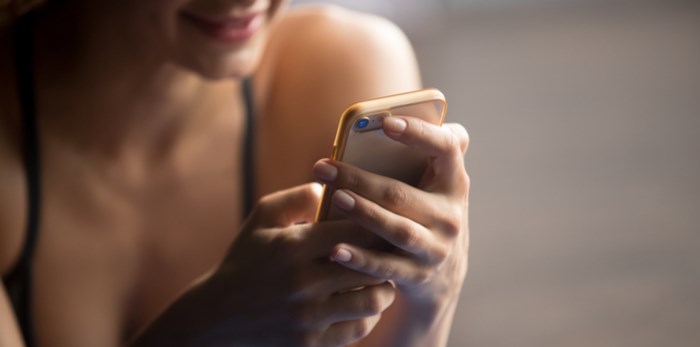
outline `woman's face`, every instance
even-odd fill
[[[131,32],[130,41],[138,44],[140,49],[151,52],[208,78],[215,79],[230,77],[241,77],[250,74],[260,59],[272,20],[279,15],[280,9],[287,0],[137,0],[126,1],[122,0],[110,2],[113,11],[109,19],[122,22],[113,24]],[[127,18],[117,13],[124,11]],[[106,10],[103,6],[102,13]]]
[[[177,0],[178,7],[173,14],[161,19],[164,26],[172,55],[176,62],[209,78],[219,78],[232,76],[240,77],[250,73],[260,59],[268,34],[270,23],[277,15],[284,0]]]

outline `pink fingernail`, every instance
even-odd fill
[[[348,250],[341,248],[336,251],[336,253],[334,257],[335,260],[341,262],[348,262],[352,259],[352,255]]]
[[[347,211],[352,210],[355,205],[355,199],[350,195],[346,192],[342,190],[337,190],[333,196],[333,204],[338,207],[342,209]]]
[[[406,120],[395,116],[394,116],[384,118],[385,131],[390,133],[399,134],[403,132],[407,128],[407,124]]]
[[[314,169],[314,173],[316,177],[323,181],[330,182],[336,179],[338,173],[338,169],[334,166],[323,161],[316,163]]]

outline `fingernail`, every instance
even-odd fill
[[[341,262],[349,262],[352,258],[352,254],[347,250],[343,248],[341,248],[336,251],[334,258],[334,260]]]
[[[317,178],[323,181],[329,182],[335,180],[337,176],[338,172],[337,168],[323,161],[319,161],[314,168],[314,173]]]
[[[407,127],[407,123],[405,119],[399,117],[392,116],[384,118],[384,130],[389,133],[399,134],[403,132]]]
[[[347,211],[352,210],[355,204],[355,199],[350,195],[346,192],[342,190],[338,190],[334,193],[332,201],[334,205],[342,209]]]

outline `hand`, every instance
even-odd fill
[[[397,252],[385,252],[368,249],[350,242],[338,244],[333,251],[332,259],[349,268],[382,279],[391,280],[409,300],[423,300],[432,301],[457,297],[466,273],[468,242],[468,205],[469,179],[464,166],[464,157],[468,144],[467,131],[459,124],[433,125],[416,118],[392,116],[385,119],[384,130],[390,138],[431,155],[431,162],[420,184],[417,188],[392,179],[373,174],[344,163],[321,160],[313,167],[317,178],[337,189],[332,199],[333,203],[347,218],[396,246]]]
[[[381,240],[346,221],[311,224],[320,196],[320,185],[310,184],[264,197],[250,216],[223,263],[209,276],[186,293],[164,316],[160,323],[170,327],[168,333],[178,335],[177,339],[191,345],[265,346],[342,346],[365,337],[378,322],[381,314],[393,301],[395,289],[386,281],[350,270],[330,261],[328,257],[335,244],[347,240],[369,246]],[[157,345],[163,342],[145,335],[143,345]],[[189,321],[181,323],[184,317],[191,317]],[[179,323],[180,329],[172,328]]]

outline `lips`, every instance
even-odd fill
[[[201,32],[207,36],[220,42],[232,44],[242,43],[250,39],[262,26],[265,19],[264,12],[253,13],[239,16],[215,17],[211,17],[183,12],[182,17]]]

